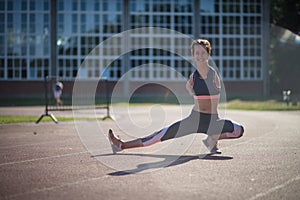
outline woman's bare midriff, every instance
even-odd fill
[[[219,100],[217,99],[204,99],[198,100],[200,99],[196,100],[195,98],[195,104],[193,109],[198,112],[206,113],[211,114],[217,114],[218,112],[218,106]]]

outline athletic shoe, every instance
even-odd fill
[[[211,146],[209,145],[207,139],[203,140],[202,141],[206,147],[210,152],[212,154],[220,154],[223,153],[219,150],[218,146],[218,143],[216,143],[213,147],[209,147]]]

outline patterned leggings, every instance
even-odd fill
[[[192,110],[191,114],[186,118],[173,124],[158,131],[148,136],[141,138],[144,146],[150,145],[160,141],[163,141],[179,137],[185,136],[189,134],[196,133],[204,133],[209,135],[213,135],[225,133],[229,136],[227,137],[237,138],[242,136],[244,130],[242,126],[229,120],[219,118],[218,114],[211,114],[203,113]]]

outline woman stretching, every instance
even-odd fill
[[[125,142],[116,137],[110,128],[108,136],[114,153],[121,150],[131,148],[148,146],[160,142],[194,133],[206,133],[208,136],[203,142],[210,151],[212,153],[221,153],[217,147],[217,141],[223,139],[232,139],[242,137],[244,130],[243,126],[229,120],[220,119],[218,115],[218,106],[221,86],[219,77],[215,70],[208,64],[209,57],[211,53],[211,46],[208,40],[198,39],[192,42],[191,48],[191,52],[197,68],[192,74],[186,84],[186,88],[190,95],[194,97],[195,104],[191,113],[188,117],[156,132],[148,136]]]

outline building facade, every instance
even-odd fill
[[[88,55],[104,41],[122,32],[139,28],[147,32],[136,32],[130,35],[130,51],[125,54],[119,55],[121,50],[120,44],[116,43],[101,49],[101,59],[97,59],[85,68],[81,74],[88,78],[95,78],[105,75],[108,79],[115,81],[119,80],[123,74],[131,70],[129,80],[143,81],[152,80],[177,81],[179,76],[163,71],[159,65],[172,67],[183,76],[187,78],[194,69],[190,62],[182,57],[188,56],[190,43],[185,40],[178,39],[178,33],[190,38],[207,38],[212,44],[212,59],[223,81],[238,90],[243,84],[251,90],[258,89],[261,94],[266,94],[268,85],[267,77],[268,65],[267,59],[268,37],[268,1],[258,0],[105,0],[57,0],[55,5],[49,0],[0,0],[0,81],[14,83],[25,81],[42,81],[46,75],[58,76],[64,79],[71,79],[76,77],[78,70]],[[176,31],[172,34],[168,32],[159,34],[144,28],[153,27]],[[51,23],[55,18],[56,42],[51,41]],[[135,73],[134,67],[148,65],[150,66]],[[160,49],[146,46],[155,42],[160,44]],[[51,46],[55,45],[56,56],[51,55]],[[112,61],[114,55],[120,56]],[[54,8],[56,16],[52,17]],[[182,52],[180,56],[177,52]]]

